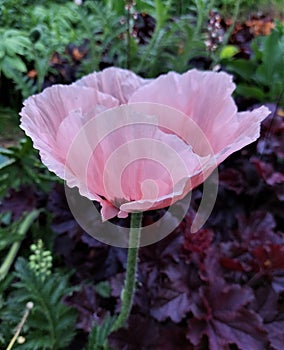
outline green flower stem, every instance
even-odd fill
[[[127,320],[129,316],[131,310],[135,289],[136,278],[140,238],[141,229],[142,213],[131,213],[131,224],[129,236],[129,245],[128,252],[126,273],[125,286],[122,292],[122,302],[120,314],[114,323],[111,331],[119,330],[117,329],[124,327]]]
[[[21,241],[17,241],[12,244],[12,245],[7,255],[0,268],[0,281],[4,279],[5,279],[6,276],[17,254],[21,244]],[[25,235],[28,230],[34,221],[38,216],[40,212],[39,210],[34,210],[27,215],[21,224],[19,228],[19,233],[22,235],[23,239]]]

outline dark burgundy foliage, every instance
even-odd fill
[[[17,190],[13,189],[10,189],[5,197],[0,204],[0,213],[7,212],[11,212],[13,221],[15,221],[22,217],[22,215],[31,211],[34,209],[44,206],[46,198],[46,196],[35,189],[28,186],[23,186]]]
[[[162,327],[150,317],[142,317],[137,314],[130,317],[128,329],[122,329],[110,335],[109,342],[113,349],[126,350],[170,350],[175,349],[194,350],[193,346],[187,341],[186,337],[185,328],[180,327],[172,323],[164,323]]]
[[[69,304],[76,308],[79,312],[79,316],[77,322],[77,328],[90,332],[95,324],[100,324],[106,315],[106,310],[99,305],[100,302],[102,304],[101,298],[96,293],[94,285],[84,285],[83,283],[79,291],[74,292],[72,296],[67,297],[65,301]]]

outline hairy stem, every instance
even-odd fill
[[[124,326],[129,316],[131,309],[135,290],[136,276],[137,271],[138,255],[140,239],[141,224],[142,218],[142,213],[131,213],[131,224],[129,236],[129,244],[127,262],[126,274],[125,285],[122,294],[122,300],[121,311],[112,328],[112,332]]]

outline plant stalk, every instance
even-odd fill
[[[235,4],[234,12],[233,15],[232,22],[224,37],[223,42],[221,47],[223,48],[223,47],[227,45],[233,31],[235,27],[238,17],[240,10],[240,8],[241,0],[237,0]]]
[[[129,244],[127,262],[126,275],[125,284],[124,288],[122,292],[122,302],[120,314],[114,323],[111,332],[115,331],[125,326],[125,324],[129,316],[132,306],[135,289],[136,277],[137,271],[138,255],[141,231],[142,213],[131,213],[131,223],[129,237]]]
[[[220,60],[219,55],[222,50],[228,43],[230,39],[232,33],[235,27],[238,17],[240,10],[240,5],[242,0],[237,0],[235,4],[234,11],[233,15],[232,22],[223,39],[222,43],[219,48],[217,52],[218,52],[218,55],[215,54],[212,58],[211,69],[213,69]]]
[[[127,42],[127,59],[126,66],[127,64],[127,69],[130,69],[131,63],[131,22],[130,24],[131,18],[131,14],[130,10],[131,8],[131,4],[129,3],[127,7]]]
[[[13,243],[1,266],[0,267],[0,281],[4,279],[8,273],[11,266],[17,254],[20,247],[22,241],[18,241]],[[31,225],[38,216],[40,212],[39,210],[34,210],[27,215],[21,224],[19,228],[19,232],[22,236],[23,238],[30,227]]]
[[[16,341],[19,336],[22,329],[29,315],[30,311],[33,307],[33,303],[29,302],[26,307],[25,313],[24,314],[21,320],[16,329],[16,331],[13,337],[7,347],[6,350],[11,350],[13,347]]]

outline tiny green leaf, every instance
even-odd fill
[[[220,53],[220,59],[229,59],[231,58],[239,52],[239,50],[236,46],[232,45],[227,45],[223,47]]]

